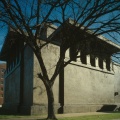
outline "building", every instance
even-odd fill
[[[101,36],[95,37],[88,40],[84,39],[84,35],[89,37],[92,33],[90,32],[83,34],[85,35],[81,34],[82,30],[76,31],[78,36],[77,38],[80,42],[81,48],[79,53],[80,57],[71,62],[64,70],[62,70],[58,77],[57,77],[53,88],[55,100],[55,111],[60,113],[83,112],[100,111],[115,110],[119,109],[120,99],[120,77],[119,79],[120,71],[120,65],[111,61],[111,56],[115,53],[120,51],[120,46],[116,44]],[[47,109],[47,98],[46,91],[44,85],[37,75],[40,71],[39,65],[36,57],[33,53],[32,49],[21,41],[21,37],[13,31],[9,31],[2,49],[1,54],[1,60],[7,61],[7,67],[5,75],[5,84],[4,101],[3,108],[15,113],[34,114],[42,114],[46,113]],[[55,67],[57,61],[60,55],[62,48],[61,50],[60,42],[62,38],[61,31],[62,31],[62,27],[57,28],[57,30],[54,26],[47,28],[44,35],[51,37],[52,35],[53,42],[42,49],[43,54],[43,58],[48,71],[49,77],[53,74]],[[70,59],[71,55],[71,51],[75,48],[71,48],[66,51],[64,62]],[[69,21],[69,25],[72,25],[71,21]],[[69,38],[71,28],[68,35]]]
[[[4,63],[0,63],[0,105],[4,104],[3,103],[4,97],[4,84],[3,86],[4,82],[4,73],[6,69],[6,64]]]

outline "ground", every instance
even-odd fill
[[[110,120],[120,120],[120,113],[115,114],[117,113],[111,113],[107,112],[109,113],[105,112],[91,112],[89,113],[77,113],[63,114],[56,114],[56,115],[58,119],[59,120],[78,120],[80,119],[79,116],[81,116],[81,119],[81,120],[106,120],[106,117],[105,119],[104,115],[111,115],[107,117],[107,119],[108,120],[109,120],[110,117]],[[37,115],[31,116],[9,116],[11,115],[7,116],[4,116],[0,115],[0,120],[45,120],[46,116],[47,115],[40,115],[42,116]],[[93,119],[92,118],[93,114],[94,115]],[[77,119],[74,119],[75,118]]]

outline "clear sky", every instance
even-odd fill
[[[7,29],[8,28],[4,27],[0,29],[0,52],[2,47],[2,46],[5,39],[5,37],[7,33]]]
[[[4,38],[5,34],[4,33],[0,33],[0,50],[1,50],[4,40],[5,36]]]
[[[73,18],[74,19],[73,15],[74,16],[75,15],[71,14],[75,12],[77,16],[77,13],[80,12],[79,9],[78,10],[76,5],[77,5],[76,3],[75,6],[72,6],[76,9],[73,9],[76,11],[72,12],[71,13],[72,7],[71,10],[70,11],[70,7],[67,7],[66,11],[65,9],[65,19],[69,18]],[[5,39],[5,37],[7,33],[7,27],[3,27],[5,28],[1,28],[0,31],[0,52],[2,47],[2,46]],[[62,20],[60,19],[62,19],[61,12],[60,10],[62,9],[54,9],[56,10],[52,12],[50,19],[54,18],[53,19],[53,20],[56,19]],[[25,12],[24,13],[26,14],[27,13],[27,15],[30,15],[28,13],[31,13],[29,8],[30,6],[29,5],[34,5],[32,4],[31,3],[30,1],[30,4],[22,4],[21,3],[22,7],[25,8],[25,9],[22,9],[23,11],[25,10],[28,12]],[[49,9],[48,5],[47,7],[42,6],[44,10],[43,10],[42,14],[45,15],[46,15],[46,14],[49,10]],[[101,21],[104,21],[111,18],[111,16],[107,17],[109,16],[107,15],[105,16],[104,17],[104,18],[103,17],[100,19],[104,19],[104,20]],[[80,4],[85,5],[86,5],[85,1],[76,0],[74,1],[83,2]],[[94,27],[98,27],[99,25],[97,22],[94,26]],[[116,34],[115,35],[117,39],[118,37],[118,41],[120,41],[120,36],[117,37]],[[19,2],[23,3],[23,1],[26,2],[23,0],[19,1]],[[27,11],[26,7],[23,7],[24,6],[28,5],[27,6],[29,6],[27,8]],[[91,7],[91,6],[93,2],[92,2],[88,8]],[[108,36],[106,37],[109,39],[110,39]],[[79,19],[81,20],[84,18]],[[98,21],[100,20],[99,18]],[[35,5],[34,7],[36,7]],[[113,13],[112,15],[114,15]],[[1,26],[1,22],[0,24]],[[114,42],[116,42],[115,40]],[[33,25],[33,22],[32,23]]]
[[[0,52],[1,50],[1,49],[3,45],[5,38],[5,37],[7,33],[7,28],[5,27],[3,28],[1,28],[0,31]],[[0,63],[2,63],[1,60]]]

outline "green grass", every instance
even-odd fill
[[[58,120],[111,120],[116,119],[120,120],[120,113],[111,113],[109,114],[105,114],[95,115],[91,115],[87,116],[89,115],[86,116],[74,117],[72,117],[58,118]],[[0,115],[0,119],[5,119],[20,118],[35,118],[35,120],[42,120],[44,119],[40,119],[39,116],[25,116],[11,115]]]
[[[24,116],[12,115],[0,115],[0,119],[4,119],[17,118],[21,118],[26,116]]]
[[[120,119],[120,113],[111,113],[111,114],[97,115],[95,115],[84,116],[76,117],[66,118],[58,119],[59,120],[107,120]]]

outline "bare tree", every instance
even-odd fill
[[[77,58],[78,52],[80,48],[80,44],[77,48],[73,47],[75,45],[79,43],[79,40],[76,41],[77,34],[76,30],[82,30],[81,36],[81,40],[82,38],[87,39],[84,35],[87,31],[92,30],[92,34],[91,37],[93,36],[106,35],[110,37],[115,40],[119,40],[115,37],[114,33],[120,35],[120,4],[119,0],[64,0],[19,0],[21,1],[15,0],[1,0],[0,3],[0,21],[6,25],[7,25],[13,29],[14,31],[23,36],[23,41],[30,46],[37,58],[39,62],[39,65],[41,69],[40,73],[38,73],[38,77],[42,80],[46,88],[48,99],[48,115],[47,119],[56,119],[54,112],[54,98],[52,88],[54,83],[57,76],[63,68],[67,66],[69,63]],[[54,72],[51,78],[49,78],[45,63],[44,64],[44,59],[43,59],[41,50],[48,44],[51,43],[52,39],[50,38],[46,38],[46,42],[38,44],[37,40],[41,37],[41,33],[42,29],[46,23],[58,25],[56,26],[62,26],[63,31],[62,34],[61,46],[62,48],[61,54],[57,63],[56,62],[56,67]],[[73,50],[73,51],[71,59],[64,63],[64,61],[65,53],[68,48],[76,48],[71,50]],[[73,20],[71,25],[65,24],[69,18],[73,19]],[[65,28],[70,27],[67,29]]]

